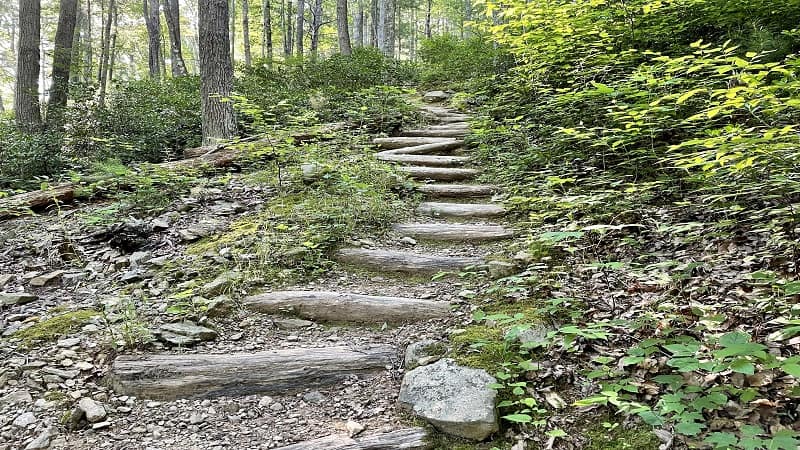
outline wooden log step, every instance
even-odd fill
[[[419,145],[387,150],[377,153],[380,155],[398,155],[402,154],[415,155],[420,155],[444,153],[451,153],[463,147],[463,141],[455,141],[427,144]]]
[[[400,134],[401,137],[445,137],[460,138],[466,136],[469,130],[460,128],[456,129],[442,129],[423,129],[402,131]]]
[[[443,168],[416,166],[401,166],[396,169],[412,178],[419,180],[429,180],[456,181],[472,179],[480,173],[478,169],[455,168]]]
[[[203,398],[222,396],[239,396],[255,394],[281,395],[294,393],[307,388],[319,387],[338,383],[350,375],[379,372],[392,363],[397,353],[394,347],[385,344],[354,349],[342,346],[318,348],[302,348],[250,353],[228,354],[155,354],[143,356],[125,355],[117,357],[112,366],[109,380],[116,393],[150,399],[165,400]]]
[[[421,166],[438,167],[454,167],[461,166],[467,163],[470,159],[469,157],[453,156],[412,155],[396,154],[392,153],[388,154],[382,154],[376,154],[378,159],[383,161]]]
[[[462,122],[469,119],[469,116],[463,115],[450,115],[446,116],[439,116],[438,119],[441,123],[445,124],[450,123]]]
[[[426,320],[448,316],[451,310],[450,303],[399,297],[374,296],[346,293],[311,291],[282,291],[251,296],[244,299],[243,303],[248,309],[264,313],[274,314],[289,313],[303,318],[317,321],[371,323],[400,323]]]
[[[445,241],[468,241],[472,242],[501,240],[513,237],[514,232],[499,225],[485,225],[463,224],[441,223],[411,223],[407,224],[397,224],[393,225],[393,230],[403,235],[421,239]]]
[[[343,435],[334,435],[281,447],[276,450],[419,450],[431,448],[431,444],[427,443],[427,431],[423,428],[408,428],[389,432],[370,434],[353,438]]]
[[[442,129],[470,129],[470,124],[466,122],[451,122],[453,123],[443,124],[430,125],[425,128],[429,129],[433,129],[437,130]]]
[[[468,217],[475,218],[486,218],[502,216],[506,213],[506,209],[498,205],[492,204],[451,203],[437,202],[422,202],[415,211],[420,215],[447,217],[455,217],[464,218]]]
[[[374,138],[373,143],[378,146],[385,149],[397,149],[432,144],[441,144],[447,147],[449,143],[450,148],[457,148],[463,145],[463,141],[462,140],[449,137],[430,137],[422,136],[418,137],[403,136],[399,137]]]
[[[492,185],[455,184],[423,184],[415,187],[416,190],[424,193],[430,196],[443,197],[469,198],[480,197],[485,197],[490,196],[499,191],[499,187]]]
[[[363,249],[359,248],[340,249],[335,256],[339,262],[361,266],[373,270],[387,272],[395,272],[411,274],[434,274],[440,272],[455,272],[470,266],[480,265],[484,262],[483,258],[473,257],[457,257],[426,255],[409,252]]]

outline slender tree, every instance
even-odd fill
[[[14,109],[16,122],[19,127],[25,129],[33,129],[41,125],[41,116],[39,98],[40,55],[41,7],[40,0],[19,0],[19,20],[18,24],[19,36]]]
[[[252,67],[252,58],[250,38],[249,27],[249,0],[241,0],[242,4],[242,22],[243,38],[245,57],[245,63],[247,67]]]
[[[56,31],[53,55],[52,79],[48,107],[48,122],[60,123],[63,116],[60,112],[67,104],[69,87],[70,71],[72,66],[73,46],[77,16],[78,0],[60,0],[59,19]]]
[[[116,4],[116,0],[110,0],[103,26],[103,35],[100,66],[99,70],[98,79],[100,83],[99,96],[99,103],[102,107],[105,103],[109,75],[109,68],[111,48],[111,32]]]
[[[84,42],[86,46],[85,50],[84,71],[84,80],[87,82],[92,79],[94,57],[93,52],[92,18],[92,0],[86,0],[86,32],[84,38]]]
[[[395,42],[395,11],[396,5],[395,0],[380,0],[379,4],[378,19],[378,45],[380,50],[387,56],[394,56]]]
[[[149,53],[148,60],[149,72],[151,79],[159,79],[161,72],[161,31],[159,7],[159,0],[143,0],[143,7],[149,43],[148,47]]]
[[[323,0],[316,0],[311,11],[312,16],[311,31],[311,48],[312,58],[316,59],[318,55],[320,32],[322,26],[323,10]]]
[[[235,57],[236,53],[235,49],[236,35],[236,0],[230,0],[230,5],[229,9],[230,13],[230,28],[229,32],[230,36],[230,47],[231,59],[232,63],[235,63]]]
[[[199,63],[201,86],[202,128],[204,145],[211,145],[223,140],[232,138],[236,133],[236,124],[234,111],[232,103],[227,100],[233,90],[233,68],[230,51],[229,12],[227,0],[198,0],[199,30],[199,46],[200,50]]]
[[[352,50],[349,31],[348,14],[348,0],[337,0],[337,9],[336,7],[337,22],[338,40],[340,53],[344,55],[352,55]]]
[[[305,4],[304,0],[297,0],[296,23],[296,27],[295,31],[296,35],[295,42],[296,50],[296,54],[299,58],[303,58],[304,46],[304,14]]]
[[[273,42],[273,35],[271,19],[271,4],[270,0],[263,0],[262,8],[263,22],[262,50],[261,54],[262,60],[265,56],[270,65],[274,57]]]
[[[431,39],[432,37],[431,23],[432,5],[432,0],[427,0],[426,8],[425,29],[425,35],[427,39]]]
[[[370,45],[373,47],[379,47],[379,40],[378,36],[379,26],[379,4],[378,0],[370,0]]]
[[[188,73],[182,52],[182,47],[180,21],[180,8],[178,0],[163,0],[163,8],[168,30],[170,41],[170,49],[171,69],[173,77],[179,77],[186,76]]]
[[[365,21],[364,0],[358,0],[357,5],[357,10],[354,16],[354,37],[353,42],[354,46],[359,47],[363,47],[365,44]]]

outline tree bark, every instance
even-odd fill
[[[363,0],[358,0],[358,7],[355,15],[354,16],[354,41],[353,43],[355,47],[363,47],[365,44],[365,16],[364,5]]]
[[[17,75],[14,104],[16,123],[20,128],[29,130],[34,129],[41,124],[41,115],[39,99],[40,50],[41,18],[40,20],[41,7],[40,0],[19,0],[19,36],[17,66]]]
[[[52,78],[51,88],[48,107],[48,123],[61,124],[63,117],[62,110],[67,104],[69,87],[70,71],[72,64],[73,46],[77,16],[77,0],[60,0],[60,6],[59,17],[54,44]]]
[[[378,44],[381,51],[387,56],[394,57],[395,43],[395,11],[396,5],[394,0],[380,0],[379,4],[378,37]]]
[[[337,23],[339,47],[340,53],[348,56],[352,54],[352,50],[349,33],[348,12],[348,0],[337,0]]]
[[[100,67],[99,78],[100,84],[99,99],[99,103],[101,107],[105,105],[105,100],[109,74],[109,68],[111,45],[111,29],[114,15],[114,11],[116,8],[116,0],[110,0],[106,19],[105,17],[103,36]]]
[[[182,77],[188,74],[182,52],[182,47],[180,23],[180,9],[178,0],[163,0],[163,4],[164,14],[167,24],[170,41],[170,47],[171,69],[173,77]]]
[[[242,22],[243,38],[245,57],[245,63],[247,67],[252,67],[252,58],[250,38],[249,27],[249,0],[242,0],[242,15],[243,13]]]
[[[204,145],[210,145],[220,141],[232,138],[236,133],[236,124],[234,111],[232,103],[226,100],[231,94],[233,86],[233,69],[230,52],[230,34],[228,29],[229,13],[227,0],[199,0],[199,30],[201,97],[203,141]]]
[[[427,39],[431,39],[432,37],[431,23],[432,5],[432,0],[427,0],[426,10],[425,29],[425,35]]]
[[[370,45],[373,47],[379,47],[378,31],[379,27],[379,13],[378,0],[371,0],[370,7]]]
[[[270,0],[263,0],[262,15],[263,13],[263,28],[262,51],[262,58],[266,58],[270,65],[274,57],[273,42],[273,37],[271,19],[271,4]]]
[[[230,38],[230,57],[233,65],[235,63],[235,57],[236,53],[235,49],[236,35],[236,0],[230,0],[229,14],[230,26],[229,32]]]
[[[315,0],[315,2],[312,10],[311,43],[311,48],[312,58],[315,59],[318,57],[318,51],[320,35],[320,31],[322,26],[322,21],[323,7],[322,0]]]
[[[150,78],[158,80],[161,74],[161,66],[160,62],[161,56],[161,32],[159,8],[159,0],[143,0],[144,13],[149,42],[148,48],[149,54],[148,61]]]
[[[281,0],[281,15],[283,35],[283,52],[285,58],[291,57],[293,53],[293,32],[292,25],[293,21],[292,6],[292,0]]]
[[[296,27],[295,31],[296,35],[295,42],[296,49],[295,54],[296,52],[297,57],[302,58],[304,50],[304,13],[305,5],[304,0],[297,0],[296,23]]]
[[[86,0],[86,33],[84,39],[86,45],[84,65],[84,80],[87,82],[92,79],[93,69],[93,47],[92,24],[91,0]]]

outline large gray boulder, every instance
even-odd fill
[[[445,433],[464,438],[482,441],[498,430],[498,424],[495,406],[496,392],[488,386],[497,381],[484,370],[459,366],[453,359],[443,359],[433,364],[419,367],[406,373],[402,383],[399,398],[400,406],[411,411]]]
[[[436,102],[442,102],[450,98],[450,94],[440,90],[430,91],[424,94],[423,99],[427,102],[435,103]]]

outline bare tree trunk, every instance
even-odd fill
[[[56,32],[54,47],[53,58],[52,81],[49,100],[47,119],[55,124],[60,124],[63,117],[62,110],[67,104],[69,87],[70,71],[72,66],[73,46],[77,16],[77,0],[60,0],[59,19]]]
[[[178,0],[163,0],[163,6],[164,14],[167,24],[170,41],[170,49],[171,69],[173,77],[179,77],[186,76],[188,73],[182,53],[182,47],[180,21],[180,8]]]
[[[263,17],[263,28],[262,51],[262,58],[266,58],[270,65],[274,57],[273,42],[273,37],[271,19],[271,4],[270,0],[263,0],[263,5],[262,9]]]
[[[427,39],[431,39],[432,37],[431,23],[432,5],[432,0],[427,0],[426,10],[425,29],[425,35]]]
[[[232,138],[236,133],[236,121],[232,103],[226,100],[231,94],[233,86],[233,68],[230,51],[229,13],[227,0],[199,0],[199,33],[201,93],[203,144],[209,145]]]
[[[100,86],[99,95],[99,106],[105,106],[105,101],[108,81],[111,41],[111,29],[114,15],[114,11],[116,8],[116,0],[110,0],[107,13],[107,16],[104,22],[102,47],[99,77]]]
[[[82,72],[81,62],[83,57],[82,53],[83,41],[82,39],[84,34],[85,22],[84,12],[80,9],[80,5],[78,1],[76,1],[78,11],[76,11],[76,24],[74,32],[72,47],[71,63],[74,67],[70,71],[70,81],[76,83],[81,80]]]
[[[378,37],[378,44],[381,51],[387,56],[394,57],[395,41],[395,0],[380,0],[379,4]]]
[[[297,57],[302,58],[304,50],[304,11],[305,7],[304,0],[297,0],[296,23],[296,28],[295,30],[296,36],[295,40],[296,52]]]
[[[230,52],[232,64],[235,64],[235,57],[236,53],[235,49],[236,35],[236,0],[230,0],[230,6],[229,10],[230,18],[230,32],[229,30],[230,38]]]
[[[245,63],[247,67],[252,67],[252,58],[250,38],[249,27],[249,0],[242,0],[242,13],[243,15],[242,20],[243,38],[245,57]]]
[[[379,47],[378,29],[379,29],[379,4],[378,0],[371,0],[370,7],[370,45],[373,47]]]
[[[292,25],[293,21],[292,6],[292,0],[281,0],[281,15],[283,35],[283,50],[285,58],[291,57],[293,53],[293,32]]]
[[[86,5],[86,32],[84,40],[86,45],[84,67],[84,78],[87,83],[92,79],[93,73],[93,46],[92,25],[91,0],[86,0],[87,4]]]
[[[109,61],[107,67],[107,74],[106,78],[107,84],[109,81],[113,81],[113,76],[117,54],[118,21],[119,11],[116,2],[114,2],[113,7],[113,31],[111,35],[110,48],[110,54]]]
[[[344,55],[352,55],[352,50],[349,33],[348,12],[348,0],[337,0],[337,23],[339,47],[340,53]]]
[[[318,49],[319,45],[320,31],[322,24],[322,14],[323,10],[322,0],[315,0],[315,2],[312,11],[311,42],[311,48],[312,58],[315,59],[318,57]]]
[[[462,23],[462,38],[469,38],[470,34],[468,22],[472,21],[472,5],[471,0],[464,0],[464,20]]]
[[[21,129],[34,129],[41,124],[41,114],[39,100],[40,50],[41,18],[40,20],[41,7],[40,0],[19,0],[19,34],[17,68],[17,74],[14,105],[16,122]]]
[[[358,6],[356,14],[354,16],[354,45],[357,47],[363,47],[365,44],[365,25],[364,27],[365,16],[364,5],[363,0],[358,0]]]
[[[156,80],[160,78],[161,70],[160,62],[161,56],[161,32],[159,8],[159,0],[143,0],[144,15],[149,39],[149,55],[148,60],[150,77]]]

